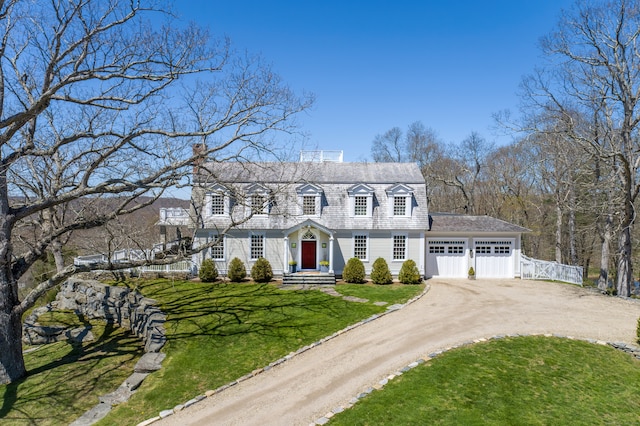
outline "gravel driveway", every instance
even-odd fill
[[[156,425],[308,425],[336,407],[346,404],[350,399],[395,371],[432,352],[478,338],[486,338],[501,334],[531,334],[546,333],[616,342],[635,343],[637,321],[640,316],[640,302],[605,296],[572,285],[518,280],[444,280],[432,279],[427,282],[432,287],[425,296],[400,310],[363,325],[299,355],[282,364],[162,420]]]

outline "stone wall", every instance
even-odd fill
[[[109,286],[94,280],[71,279],[62,284],[55,301],[44,307],[35,309],[25,320],[23,328],[23,338],[26,344],[42,344],[62,340],[72,340],[81,341],[94,339],[89,328],[81,328],[70,330],[60,327],[44,327],[39,325],[37,321],[39,315],[52,310],[72,310],[88,319],[100,319],[130,330],[143,340],[145,353],[136,364],[134,371],[115,391],[100,397],[100,402],[71,424],[75,426],[90,426],[106,416],[112,407],[127,401],[149,374],[160,369],[166,354],[159,352],[166,342],[164,323],[167,317],[155,304],[155,300],[144,297],[137,292],[124,287]]]
[[[73,310],[83,315],[88,319],[100,319],[130,330],[144,341],[145,352],[158,352],[166,342],[164,323],[167,316],[155,305],[157,301],[145,297],[140,294],[125,287],[110,286],[93,280],[85,280],[71,279],[62,284],[53,307],[60,310]]]

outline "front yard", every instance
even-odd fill
[[[422,291],[424,286],[409,286],[337,285],[338,292],[370,300],[365,303],[354,303],[316,291],[281,290],[270,284],[206,284],[189,281],[153,280],[121,283],[157,300],[161,309],[168,315],[166,326],[168,342],[163,351],[168,353],[161,370],[149,376],[129,402],[116,407],[100,424],[105,425],[133,424],[157,415],[161,410],[173,407],[209,390],[214,389],[356,322],[386,310],[373,302],[402,303]],[[68,424],[98,402],[98,396],[114,390],[133,371],[133,366],[142,352],[138,341],[121,330],[93,323],[96,342],[80,345],[61,343],[45,346],[25,356],[30,375],[19,383],[0,387],[3,403],[0,415],[3,424]],[[75,324],[87,322],[71,313],[50,319]]]

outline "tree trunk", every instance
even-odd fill
[[[575,193],[573,187],[573,178],[571,184],[569,191],[570,198],[568,222],[569,255],[569,263],[574,266],[578,264],[578,258],[576,244],[576,206]]]
[[[0,385],[10,383],[26,375],[26,369],[24,363],[22,351],[22,327],[21,314],[11,306],[4,302],[11,299],[5,293],[9,288],[14,286],[2,281],[0,285],[0,349]]]
[[[555,244],[555,261],[558,263],[562,263],[562,227],[563,215],[559,200],[557,200],[556,209],[556,221]]]
[[[619,239],[619,245],[618,247],[619,255],[617,275],[617,296],[630,297],[630,285],[633,275],[631,257],[632,246],[631,241],[631,225],[623,226]]]
[[[0,384],[10,383],[24,376],[26,372],[22,352],[22,312],[18,309],[19,303],[17,282],[13,278],[11,267],[11,259],[12,253],[10,239],[9,220],[4,213],[0,219]],[[0,207],[6,207],[6,203],[0,202]]]
[[[610,251],[612,235],[613,216],[610,212],[606,215],[603,233],[601,239],[601,248],[600,271],[598,282],[598,288],[602,291],[606,291],[608,287],[610,256]]]

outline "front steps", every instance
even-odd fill
[[[299,272],[297,273],[286,273],[283,275],[282,282],[283,285],[335,285],[336,282],[335,273],[309,272]]]

